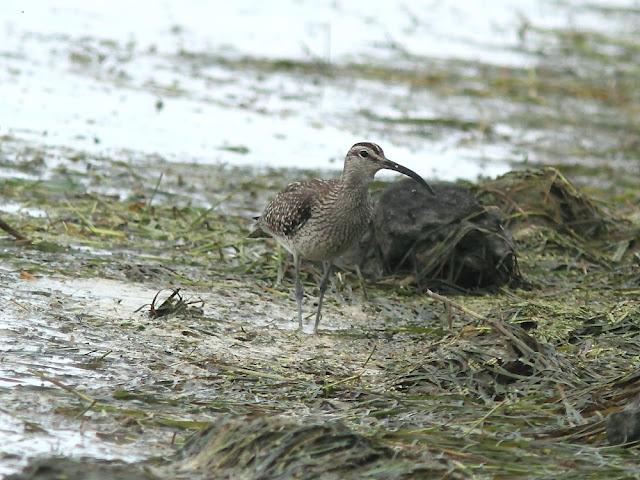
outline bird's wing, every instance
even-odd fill
[[[297,231],[311,218],[314,195],[314,191],[309,182],[297,182],[288,185],[286,189],[277,194],[275,198],[268,204],[263,214],[260,218],[258,222],[259,227],[274,235],[283,236],[291,236]]]
[[[336,189],[337,180],[333,179],[326,180],[314,179],[306,181],[291,183],[268,204],[263,214],[258,221],[258,227],[272,235],[283,236],[290,236],[296,233],[312,216],[318,203],[322,197],[326,196],[327,192]]]

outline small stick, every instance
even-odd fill
[[[509,398],[505,398],[504,400],[500,402],[495,405],[482,417],[472,424],[468,431],[462,438],[467,438],[478,426],[486,421],[490,416],[507,402]]]
[[[51,383],[66,391],[83,400],[90,403],[93,407],[98,401],[94,399],[85,394],[79,392],[73,388],[66,385],[56,379],[47,376],[43,373],[39,371],[35,370],[30,370],[30,372],[38,377],[43,380]]]
[[[427,295],[435,300],[442,302],[446,305],[451,307],[451,306],[474,318],[478,320],[486,321],[490,320],[485,317],[469,309],[463,305],[452,300],[448,298],[434,292],[427,288],[426,293]]]
[[[95,406],[97,402],[98,401],[94,399],[89,405],[78,414],[74,417],[77,419],[83,417],[85,413],[92,409]]]
[[[361,377],[366,371],[366,367],[373,355],[377,348],[377,344],[375,344],[364,364],[360,372],[356,374],[327,385],[323,388],[326,390],[330,389],[340,384],[348,382],[352,380],[355,380]]]
[[[517,345],[522,353],[527,353],[531,355],[535,353],[527,344],[510,332],[500,320],[494,320],[479,314],[463,305],[434,292],[428,289],[427,289],[426,293],[429,297],[442,302],[446,305],[450,305],[470,316],[478,320],[488,323],[500,333],[507,337]]]
[[[164,173],[165,172],[161,172],[158,179],[154,189],[151,195],[145,208],[146,208],[147,212],[150,208],[153,200],[159,189]]]
[[[29,239],[25,236],[12,227],[10,225],[0,218],[0,229],[4,230],[5,231],[12,236],[17,240],[22,241],[29,241]]]
[[[99,357],[98,357],[96,361],[101,361],[103,360],[114,351],[112,350],[108,350],[108,351]]]
[[[17,301],[13,299],[9,299],[10,302],[13,303],[25,311],[29,313],[31,313],[31,310],[24,306],[20,303]]]

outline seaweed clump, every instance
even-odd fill
[[[475,188],[476,197],[484,204],[496,206],[502,213],[505,226],[512,234],[521,251],[531,254],[531,250],[554,245],[562,251],[575,253],[574,259],[581,259],[608,269],[621,262],[623,257],[637,251],[640,229],[626,219],[617,217],[576,187],[556,168],[546,167],[539,169],[510,172],[492,181],[484,182]]]
[[[195,434],[182,449],[183,460],[176,465],[177,473],[186,472],[204,474],[205,478],[252,478],[256,479],[279,478],[385,478],[390,479],[429,475],[453,475],[446,478],[457,478],[446,461],[428,457],[409,458],[376,441],[352,431],[340,421],[323,422],[319,421],[299,423],[283,418],[262,416],[249,420],[242,418],[226,418]]]
[[[477,189],[477,198],[484,203],[497,206],[504,214],[505,225],[511,229],[520,224],[551,226],[561,232],[571,232],[583,237],[598,236],[609,232],[614,224],[606,213],[587,196],[581,192],[556,169],[551,166],[539,169],[510,172],[492,181],[482,183]]]

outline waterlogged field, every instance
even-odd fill
[[[332,478],[632,478],[637,475],[637,448],[610,447],[605,437],[605,417],[629,404],[638,393],[640,261],[638,254],[640,118],[640,10],[635,2],[494,2],[479,8],[451,2],[380,3],[374,13],[353,2],[279,2],[268,7],[233,1],[233,5],[118,3],[98,8],[86,3],[1,2],[0,9],[0,217],[29,241],[0,237],[0,437],[0,476],[18,472],[36,457],[64,456],[83,460],[83,465],[47,460],[35,478],[55,478],[51,472],[95,471],[99,478],[259,478],[324,475]],[[335,173],[348,146],[365,138],[381,144],[390,157],[434,180],[470,180],[552,164],[574,184],[589,206],[589,229],[578,223],[568,228],[547,210],[574,214],[568,199],[541,184],[544,202],[534,207],[486,177],[475,187],[481,198],[500,206],[515,239],[523,285],[472,294],[448,294],[463,310],[433,300],[404,276],[363,284],[351,270],[340,271],[329,292],[319,336],[296,333],[290,259],[274,243],[247,239],[253,219],[270,196],[291,180]],[[305,266],[305,313],[312,314],[318,268]],[[119,462],[134,462],[122,473]]]

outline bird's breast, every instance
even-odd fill
[[[303,229],[298,232],[294,240],[297,249],[303,257],[312,260],[329,260],[342,254],[358,241],[368,227],[372,214],[372,210],[368,195],[360,198],[352,198],[346,201],[336,195],[335,198],[325,198],[324,203],[320,203],[313,209],[311,217]]]

